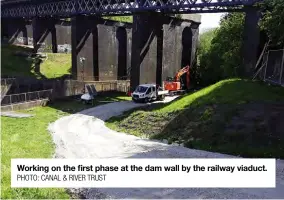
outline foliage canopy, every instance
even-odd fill
[[[264,11],[263,14],[263,18],[261,21],[261,28],[266,31],[272,42],[277,45],[282,46],[284,45],[284,36],[283,32],[284,28],[284,0],[266,0],[261,6]]]
[[[214,83],[225,78],[238,77],[242,77],[244,69],[242,65],[242,58],[243,32],[245,20],[245,13],[230,13],[224,15],[221,20],[219,28],[204,33],[200,36],[200,40],[198,52],[198,61],[194,71],[194,79],[197,84],[206,85]],[[267,0],[258,5],[262,12],[262,17],[260,23],[261,31],[270,38],[271,42],[279,48],[283,48],[284,42],[284,36],[283,32],[284,28],[284,0]]]

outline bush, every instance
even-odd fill
[[[198,51],[198,60],[192,72],[192,77],[193,83],[203,86],[211,84],[223,79],[238,77],[242,77],[244,73],[244,69],[242,63],[242,54],[241,50],[243,39],[243,33],[245,18],[245,13],[231,13],[225,15],[221,20],[219,28],[211,30],[201,35]],[[283,32],[284,28],[284,0],[266,0],[258,5],[262,12],[263,19],[260,22],[261,31],[270,38],[273,45],[277,48],[283,48],[284,42],[284,36]]]
[[[198,51],[198,61],[196,67],[194,71],[194,80],[196,80],[196,83],[202,86],[212,84],[222,79],[234,77],[238,77],[241,73],[243,69],[241,67],[241,54],[242,36],[244,21],[244,14],[235,13],[225,15],[221,21],[219,28],[211,30],[201,35],[200,40]]]
[[[263,15],[263,19],[262,19],[260,24],[262,29],[267,33],[271,40],[274,45],[277,45],[283,48],[284,42],[284,36],[283,32],[284,28],[284,0],[267,0],[262,3],[260,7],[264,10]]]

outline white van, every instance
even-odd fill
[[[166,94],[170,91],[164,90],[160,87],[156,87],[158,86],[155,84],[142,84],[138,86],[137,86],[135,90],[132,94],[132,100],[135,102],[146,102],[158,100],[164,100]]]

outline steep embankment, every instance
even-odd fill
[[[284,89],[279,87],[269,86],[261,83],[237,79],[231,79],[220,82],[196,92],[182,97],[174,102],[164,105],[155,105],[140,109],[129,111],[118,117],[114,117],[108,120],[107,124],[110,128],[140,136],[145,136],[151,138],[167,139],[170,142],[182,143],[187,147],[250,157],[277,157],[284,158],[284,126],[282,122],[284,121]]]
[[[70,74],[71,64],[71,55],[62,53],[47,53],[47,57],[41,59],[41,62],[38,62],[40,58],[31,54],[32,52],[32,48],[17,46],[5,45],[1,45],[1,58],[2,56],[1,65],[2,75],[15,76],[26,76],[35,77],[39,79],[44,78],[55,78],[60,77],[66,74]]]

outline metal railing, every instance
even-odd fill
[[[279,49],[281,50],[270,50],[263,55],[263,59],[261,67],[258,71],[256,75],[263,81],[282,86],[284,86],[284,49]]]
[[[52,89],[48,89],[50,90],[44,90],[31,92],[23,93],[8,95],[4,96],[4,97],[1,103],[2,107],[4,105],[9,105],[19,103],[44,99],[50,99],[52,96]]]
[[[129,90],[130,86],[130,81],[120,80],[116,80],[112,81],[87,81],[85,82],[85,86],[88,85],[94,85],[97,91],[100,92],[112,91],[127,92]]]
[[[6,85],[4,86],[11,84],[15,81],[15,78],[1,78],[1,85]]]
[[[88,15],[92,14],[99,15],[122,15],[126,14],[131,15],[144,11],[157,11],[157,10],[169,13],[183,12],[190,13],[224,12],[235,11],[243,11],[245,6],[251,6],[263,0],[204,0],[200,1],[194,0],[187,1],[157,0],[148,0],[141,2],[131,0],[109,1],[87,0],[63,0],[59,1],[57,0],[41,1],[37,0],[26,3],[3,4],[1,8],[1,14],[2,18],[11,18],[22,17],[29,18],[50,16],[57,17],[71,17],[75,15],[79,15],[84,14]]]
[[[284,49],[280,50],[270,50],[265,57],[266,61],[266,66],[264,70],[264,81],[273,83],[279,85],[284,86],[284,74],[283,76],[284,70],[283,71],[284,63]]]
[[[130,78],[130,76],[111,76],[113,75],[107,76],[88,76],[80,74],[74,74],[69,76],[73,78],[74,79],[75,79],[83,81],[108,81],[125,80],[129,80]],[[111,78],[112,77],[114,78]]]
[[[60,73],[53,73],[50,78],[46,78],[41,80],[56,79],[62,79],[60,78],[68,79],[90,81],[99,81],[99,79],[105,79],[109,79],[108,76],[103,77],[95,76],[88,76],[80,74],[76,74]],[[5,81],[11,80],[15,81],[18,78],[25,78],[25,76],[20,75],[16,76],[13,76],[5,75],[5,77],[2,77],[1,82],[1,84],[5,84]],[[118,77],[113,76],[117,79],[115,79],[109,81],[118,80],[128,80],[130,79],[130,75],[126,75],[128,76],[116,76]],[[33,78],[33,76],[26,76],[27,79],[28,78]],[[107,80],[103,80],[105,81]]]

